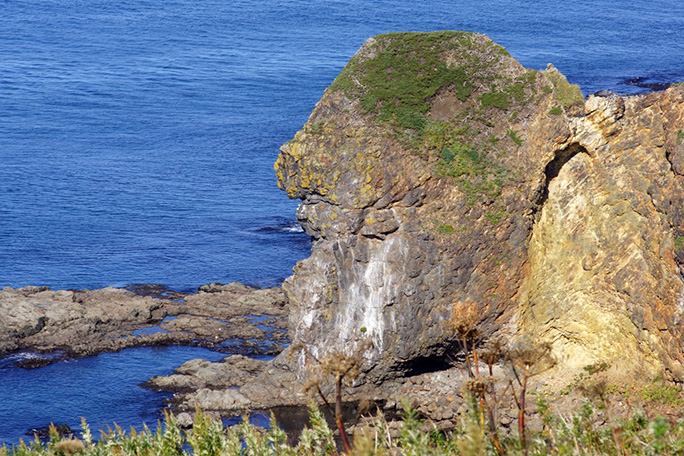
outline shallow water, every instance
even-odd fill
[[[96,356],[56,363],[36,369],[29,370],[7,366],[9,360],[0,361],[0,382],[3,400],[0,404],[0,441],[15,445],[20,437],[32,441],[32,436],[23,435],[31,428],[47,426],[50,422],[67,424],[74,430],[80,430],[80,417],[85,417],[95,435],[99,436],[98,428],[105,430],[115,422],[127,430],[132,426],[140,429],[144,421],[153,429],[160,418],[164,399],[171,395],[145,389],[139,385],[155,375],[167,375],[184,362],[197,357],[215,361],[225,358],[224,354],[197,347],[170,346],[155,348],[130,348],[117,353],[107,353]]]

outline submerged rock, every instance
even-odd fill
[[[75,433],[68,424],[61,423],[59,424],[37,428],[33,428],[27,431],[25,435],[34,436],[42,440],[46,440],[50,438],[50,434],[51,426],[54,426],[54,431],[62,438],[68,438],[72,437]]]

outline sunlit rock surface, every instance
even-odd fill
[[[684,289],[679,265],[684,259],[683,176],[684,168],[684,86],[640,97],[592,97],[587,100],[552,65],[545,71],[527,70],[486,36],[466,33],[384,34],[367,41],[319,102],[307,123],[284,148],[275,166],[280,186],[291,197],[303,200],[296,216],[314,240],[311,257],[299,263],[283,287],[292,304],[290,322],[293,340],[318,357],[339,350],[354,351],[364,339],[372,342],[360,381],[374,382],[439,369],[456,350],[454,333],[445,326],[455,302],[474,302],[478,307],[481,339],[501,335],[510,343],[549,342],[562,373],[604,361],[622,373],[678,377],[681,373],[681,317]],[[283,354],[278,360],[300,374],[311,362],[304,352]],[[427,96],[416,101],[410,97],[417,92]]]

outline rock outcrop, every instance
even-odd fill
[[[169,293],[156,287],[144,286],[134,287],[137,293],[125,289],[109,288],[97,290],[61,290],[53,291],[46,287],[6,288],[0,291],[0,357],[17,351],[42,352],[61,352],[61,356],[41,357],[30,357],[21,361],[23,366],[32,367],[70,357],[93,355],[105,351],[114,351],[129,347],[178,344],[198,345],[232,353],[259,354],[278,354],[287,340],[287,306],[282,290],[278,288],[258,289],[234,283],[226,285],[213,284],[201,287],[200,292],[193,294]]]
[[[684,87],[675,84],[665,92],[632,97],[590,96],[588,100],[551,65],[544,71],[525,69],[502,48],[484,36],[460,31],[424,34],[402,33],[377,36],[367,41],[320,100],[305,126],[284,146],[275,166],[280,187],[292,198],[302,199],[296,217],[314,240],[311,257],[299,263],[283,287],[291,303],[290,326],[295,345],[276,361],[301,378],[314,357],[358,349],[363,341],[371,341],[358,382],[371,384],[441,369],[456,350],[456,335],[446,325],[455,304],[477,305],[478,329],[483,341],[498,334],[511,343],[549,343],[563,375],[595,363],[607,363],[619,374],[681,378],[683,287],[680,265],[684,262]]]

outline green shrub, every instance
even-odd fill
[[[491,106],[493,106],[503,110],[507,109],[510,101],[510,97],[507,93],[499,91],[491,91],[480,95],[479,99],[481,103],[482,108],[485,109]]]
[[[523,141],[517,134],[518,133],[516,130],[508,129],[506,133],[518,147],[522,145]]]
[[[550,79],[553,84],[557,100],[563,107],[567,108],[573,106],[582,106],[584,103],[584,97],[581,92],[579,86],[569,83],[563,74],[554,68],[550,68],[543,73]]]
[[[438,45],[442,51],[449,46],[448,41],[468,39],[472,34],[465,32],[435,32],[433,33],[394,33],[376,36],[374,41],[372,56],[368,58],[358,55],[351,59],[329,88],[333,91],[343,91],[348,97],[357,97],[366,113],[375,113],[382,120],[396,123],[399,127],[421,131],[425,126],[425,114],[429,108],[429,99],[436,94],[439,89],[448,86],[454,87],[458,98],[464,102],[469,96],[473,88],[466,66],[450,67],[446,65],[440,52],[434,51]]]

